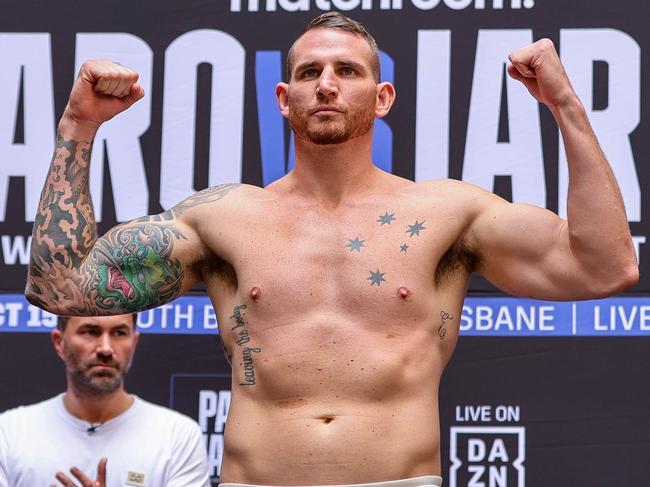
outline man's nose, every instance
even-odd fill
[[[112,356],[114,352],[112,345],[112,341],[109,334],[102,334],[99,339],[97,346],[96,353],[100,355],[108,356]]]
[[[322,96],[336,96],[338,93],[338,85],[336,75],[332,68],[325,68],[321,73],[318,84],[317,89],[318,94]]]

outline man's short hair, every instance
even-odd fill
[[[362,24],[338,12],[333,11],[322,14],[311,21],[306,27],[303,34],[315,29],[338,29],[362,37],[368,44],[371,50],[371,57],[370,59],[373,76],[378,84],[381,78],[380,69],[379,50],[375,39],[366,29]],[[295,42],[289,50],[287,57],[287,81],[291,80],[293,65],[293,54]]]
[[[58,316],[57,319],[57,329],[62,332],[64,332],[67,326],[68,322],[71,317],[63,316]],[[137,322],[138,317],[138,313],[137,312],[131,314],[132,318],[132,323],[134,331],[135,330]]]

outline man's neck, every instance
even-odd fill
[[[290,176],[293,189],[325,205],[335,207],[345,200],[368,188],[381,172],[372,162],[371,158],[372,150],[371,146],[372,134],[355,138],[341,144],[319,145],[304,140],[296,139],[296,165]]]
[[[74,416],[90,423],[103,423],[118,416],[128,409],[134,403],[134,397],[128,394],[122,389],[108,395],[89,397],[78,394],[73,388],[69,387],[63,397],[63,402],[67,411]]]

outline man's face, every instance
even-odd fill
[[[121,315],[119,316],[93,317],[80,317],[70,318],[64,331],[54,330],[52,337],[57,353],[64,360],[70,384],[78,394],[85,396],[104,396],[120,390],[123,386],[124,378],[130,366],[137,345],[139,334],[134,330],[133,315]]]
[[[293,67],[287,93],[288,118],[296,137],[308,140],[316,144],[337,144],[369,133],[373,126],[377,101],[377,83],[373,77],[371,61],[371,48],[363,38],[344,31],[332,29],[314,29],[306,33],[297,40],[293,48]]]

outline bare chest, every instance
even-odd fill
[[[431,302],[436,298],[434,277],[438,263],[453,242],[456,234],[448,217],[411,208],[372,205],[332,214],[315,211],[268,210],[263,217],[241,222],[236,231],[227,234],[229,254],[228,259],[236,274],[237,288],[235,300],[244,303],[252,299],[269,320],[294,319],[296,315],[363,315],[366,321],[399,319],[406,313],[413,318],[430,313]]]

